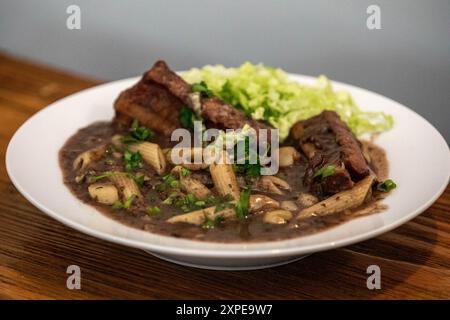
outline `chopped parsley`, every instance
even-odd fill
[[[231,195],[228,195],[223,197],[219,197],[213,196],[212,195],[203,200],[204,204],[203,206],[206,207],[215,206],[215,208],[214,212],[216,213],[224,210],[228,208],[234,208],[234,204],[232,203],[233,199]]]
[[[165,186],[173,188],[178,188],[179,186],[179,181],[171,174],[169,174],[162,177]]]
[[[220,197],[210,196],[204,199],[199,199],[193,194],[189,193],[185,195],[182,193],[177,191],[173,191],[167,198],[162,201],[163,204],[168,205],[173,205],[179,208],[184,212],[191,212],[197,210],[203,209],[209,207],[215,206],[215,213],[223,210],[227,208],[234,208],[234,204],[232,202],[232,196]]]
[[[124,175],[134,180],[136,184],[140,187],[143,185],[145,177],[143,174],[139,175],[133,175],[129,173],[119,172],[109,172],[109,171],[96,176],[90,176],[87,181],[90,184],[94,183],[102,179],[107,178],[113,176]]]
[[[112,207],[115,209],[124,209],[128,210],[131,206],[135,197],[134,195],[133,195],[124,201],[123,202],[119,200],[113,203]]]
[[[96,182],[102,179],[107,178],[114,175],[120,174],[121,173],[111,172],[105,172],[105,173],[95,176],[90,176],[87,180],[89,184],[91,184]]]
[[[145,179],[145,175],[143,174],[138,174],[134,176],[133,177],[134,181],[135,181],[138,186],[138,187],[142,187],[144,183]]]
[[[194,83],[192,86],[192,91],[200,93],[203,98],[210,98],[214,95],[213,94],[211,90],[210,91],[205,81],[202,81],[198,83]]]
[[[154,136],[154,132],[148,128],[143,126],[140,126],[138,121],[134,120],[128,134],[122,137],[122,143],[125,144],[130,144],[145,141],[153,137]]]
[[[248,177],[255,178],[260,176],[261,169],[262,167],[258,153],[250,147],[250,141],[249,137],[245,137],[245,140],[239,142],[235,145],[234,149],[235,158],[235,162],[233,165],[235,172],[239,174],[243,174]],[[237,159],[239,147],[237,146],[241,143],[244,143],[244,164],[239,164]],[[256,163],[250,163],[250,159],[256,159]]]
[[[235,207],[236,217],[240,219],[241,219],[245,218],[248,214],[249,209],[250,189],[246,189],[241,192],[239,200],[236,204]]]
[[[335,173],[335,166],[333,165],[326,165],[315,172],[314,177],[321,177],[322,179],[332,175]]]
[[[383,182],[378,184],[377,189],[378,190],[384,192],[389,192],[394,189],[395,189],[397,185],[396,184],[392,179],[388,179]]]
[[[153,216],[157,216],[161,213],[161,209],[159,207],[155,206],[151,207],[148,207],[147,210],[148,215]]]
[[[138,152],[133,152],[126,150],[125,149],[123,157],[126,171],[134,171],[140,168],[142,168],[142,155]]]
[[[234,164],[233,167],[236,173],[241,174],[243,174],[252,178],[256,178],[256,177],[260,176],[260,171],[262,166],[258,163],[256,164]]]
[[[194,128],[194,122],[197,121],[202,121],[202,118],[198,116],[195,112],[188,107],[184,105],[183,105],[180,111],[179,116],[179,120],[182,127],[184,128],[193,130]]]
[[[181,170],[181,175],[185,177],[189,175],[191,172],[189,169],[182,167]]]
[[[217,213],[222,211],[226,209],[230,209],[235,207],[235,206],[232,202],[226,201],[224,202],[218,203],[215,208],[214,212]]]
[[[179,194],[177,193],[173,193],[169,195],[166,199],[162,201],[162,203],[168,205],[172,205],[174,203],[174,199],[177,197],[179,197]]]
[[[220,224],[224,219],[221,215],[217,216],[213,219],[206,218],[206,219],[202,226],[205,229],[210,230],[215,228],[219,226]]]
[[[178,199],[176,200],[174,204],[179,207],[185,212],[189,212],[201,209],[205,206],[205,202],[199,203],[199,200],[192,194],[190,193],[185,196]]]

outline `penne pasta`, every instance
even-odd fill
[[[203,148],[174,148],[172,149],[165,149],[164,153],[168,162],[173,165],[180,165],[190,170],[200,170],[208,168],[209,164],[204,161],[205,157]]]
[[[210,165],[210,173],[216,189],[221,196],[225,196],[230,195],[234,200],[238,200],[240,195],[240,190],[235,173],[233,169],[231,164],[229,164],[227,160],[228,154],[224,151],[222,155],[218,161]]]
[[[76,157],[73,163],[73,168],[78,171],[86,169],[92,162],[96,161],[101,158],[104,154],[107,148],[103,145],[89,150],[82,153]]]
[[[297,218],[302,219],[317,216],[324,216],[340,212],[360,206],[364,201],[374,181],[374,177],[370,175],[365,178],[354,185],[353,189],[346,190],[336,194],[299,212]]]
[[[298,210],[298,207],[295,201],[290,200],[286,200],[281,202],[280,207],[285,210],[291,211],[295,211]]]
[[[274,224],[283,224],[289,221],[293,216],[292,212],[287,210],[283,210],[278,210],[270,211],[264,214],[263,220],[265,223]]]
[[[258,184],[257,182],[258,187],[267,192],[268,192],[281,195],[284,193],[282,190],[290,190],[290,185],[284,180],[275,176],[264,176],[259,179]]]
[[[119,200],[119,198],[118,191],[116,187],[110,183],[95,183],[90,185],[89,184],[88,191],[90,196],[98,202],[104,204],[112,205],[115,202]]]
[[[179,165],[171,169],[171,173],[175,175],[179,178],[181,187],[186,193],[190,193],[194,195],[198,199],[202,200],[206,198],[211,195],[211,191],[202,183],[196,179],[192,178],[188,176],[184,176],[182,172],[183,170],[183,166]]]
[[[219,216],[223,217],[225,219],[235,218],[235,212],[233,208],[227,208],[218,212],[215,212],[216,208],[215,206],[183,214],[174,216],[168,219],[167,222],[171,223],[175,223],[182,222],[196,225],[200,225],[204,223],[208,219],[213,220]]]
[[[206,198],[211,195],[211,192],[204,184],[197,180],[189,177],[180,177],[180,184],[182,189],[188,193],[192,193],[196,198],[202,200]]]
[[[133,152],[139,152],[142,156],[143,160],[148,164],[160,175],[164,173],[167,165],[165,157],[159,145],[154,143],[146,142],[141,142],[139,143],[131,144],[128,149]]]
[[[118,188],[122,195],[122,200],[127,200],[132,197],[135,197],[139,199],[142,199],[142,195],[139,189],[134,180],[124,173],[120,172],[116,172],[118,173],[111,174],[109,177],[110,181],[115,184]]]
[[[277,201],[265,195],[259,194],[253,194],[255,195],[250,195],[249,202],[250,212],[252,213],[269,209],[275,209],[280,207],[280,203]]]

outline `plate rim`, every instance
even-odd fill
[[[120,82],[133,81],[140,77],[130,77],[101,84],[79,91],[53,102],[32,115],[18,128],[8,143],[5,159],[7,173],[15,188],[32,204],[45,214],[71,228],[97,238],[119,244],[136,248],[169,254],[184,256],[227,258],[281,257],[305,254],[338,248],[376,237],[394,229],[416,217],[430,207],[442,194],[448,186],[450,178],[450,150],[447,143],[439,131],[424,117],[406,106],[390,98],[373,91],[342,82],[331,80],[333,86],[344,86],[377,96],[394,103],[404,111],[411,113],[418,117],[431,128],[447,148],[449,156],[447,176],[437,192],[424,204],[392,223],[376,228],[372,230],[333,242],[329,242],[296,247],[282,247],[285,242],[294,242],[302,237],[283,240],[261,242],[257,243],[216,243],[222,246],[234,246],[238,245],[245,246],[245,250],[241,251],[237,249],[222,251],[217,249],[187,248],[177,247],[156,243],[139,241],[96,230],[74,221],[48,208],[35,199],[26,190],[18,181],[11,170],[11,152],[15,140],[24,129],[43,113],[70,98]],[[289,77],[306,79],[311,82],[318,77],[299,74],[289,73]],[[275,243],[280,244],[278,249],[251,248],[266,243]],[[175,239],[181,242],[192,242],[199,243],[200,241],[185,239],[177,239],[173,237],[162,235],[157,235],[163,238]]]

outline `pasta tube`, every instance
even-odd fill
[[[175,223],[182,222],[197,225],[201,225],[208,219],[213,220],[217,217],[220,216],[224,218],[230,218],[235,217],[235,212],[233,208],[227,208],[219,212],[215,212],[216,208],[215,206],[203,209],[184,214],[173,216],[166,221],[170,223]]]
[[[127,200],[132,197],[135,197],[139,199],[142,199],[142,195],[139,189],[134,180],[125,174],[125,173],[118,172],[114,174],[111,174],[109,177],[110,181],[116,185],[119,189],[122,195],[123,200]]]
[[[83,170],[88,167],[89,164],[101,158],[104,154],[107,148],[103,145],[86,151],[82,153],[76,157],[73,163],[73,166],[74,170]]]
[[[166,169],[166,160],[164,155],[159,145],[154,143],[146,142],[141,142],[139,143],[131,144],[128,149],[133,152],[139,152],[142,156],[143,160],[148,164],[160,175],[164,173]]]
[[[317,216],[324,216],[344,211],[345,210],[355,208],[363,203],[374,181],[374,177],[370,175],[365,178],[354,185],[352,189],[346,190],[336,194],[322,201],[317,203],[312,206],[302,210],[298,213],[297,219],[302,219]]]
[[[230,195],[234,200],[238,200],[240,195],[240,191],[236,176],[231,164],[228,163],[227,159],[228,153],[224,152],[221,158],[218,162],[212,163],[210,166],[210,173],[217,191],[221,196],[225,196]]]

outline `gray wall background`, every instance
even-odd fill
[[[0,49],[9,52],[102,80],[112,80],[140,74],[159,58],[165,58],[174,69],[185,69],[206,64],[222,63],[228,66],[236,66],[247,60],[280,67],[288,71],[311,75],[326,74],[331,78],[373,90],[407,105],[421,114],[435,125],[449,142],[450,138],[450,0],[402,0],[398,1],[376,0],[315,1],[261,0],[202,0],[184,1],[180,0],[128,1],[46,0],[42,1],[0,0]],[[71,3],[81,7],[82,30],[68,30],[66,26],[66,9]],[[367,8],[371,3],[381,6],[382,29],[371,31],[366,28]]]

